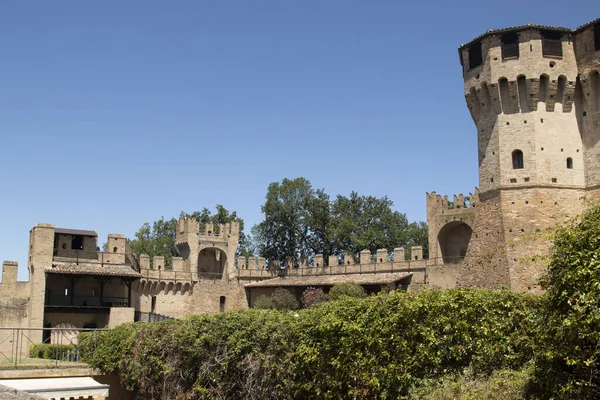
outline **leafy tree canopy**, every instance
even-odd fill
[[[392,209],[394,203],[386,197],[366,196],[353,192],[347,197],[339,195],[332,201],[324,189],[314,189],[307,179],[301,177],[294,179],[284,179],[280,182],[271,183],[268,188],[265,203],[261,209],[264,215],[264,220],[252,228],[255,247],[261,256],[272,259],[292,260],[296,266],[314,254],[321,253],[325,255],[341,255],[347,251],[354,253],[367,249],[373,252],[381,248],[392,249],[399,246],[409,247],[413,245],[420,245],[424,247],[424,255],[427,256],[427,224],[423,222],[408,223],[406,215]]]

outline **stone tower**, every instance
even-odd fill
[[[600,79],[598,73],[600,42],[598,20],[574,30],[567,28],[532,25],[489,31],[459,48],[459,55],[463,70],[465,98],[477,129],[479,176],[479,199],[461,280],[462,285],[495,287],[506,286],[519,291],[537,291],[539,278],[545,270],[545,263],[539,258],[547,253],[549,244],[546,233],[562,219],[582,213],[585,195],[600,183],[600,158],[598,106],[600,102]],[[585,74],[580,68],[585,60]]]

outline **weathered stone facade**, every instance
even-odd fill
[[[427,272],[433,261],[422,259],[422,248],[417,246],[411,248],[411,260],[406,260],[404,248],[398,248],[391,252],[383,248],[372,254],[364,250],[357,259],[351,253],[341,258],[329,257],[326,264],[323,255],[316,255],[311,266],[306,265],[288,270],[280,270],[280,261],[251,257],[235,257],[239,239],[239,224],[232,223],[216,227],[209,225],[200,226],[195,219],[182,219],[177,224],[176,245],[181,257],[174,257],[168,269],[162,256],[151,259],[146,255],[134,257],[123,235],[109,234],[105,251],[100,251],[97,245],[97,234],[92,231],[56,228],[50,224],[38,224],[31,230],[29,256],[30,281],[17,282],[17,262],[6,261],[3,265],[3,278],[0,284],[0,327],[65,328],[75,331],[82,328],[104,328],[135,320],[137,312],[173,317],[238,309],[250,307],[258,295],[271,293],[278,286],[277,281],[282,279],[286,286],[299,295],[308,286],[330,287],[335,283],[353,281],[362,282],[370,292],[424,285],[430,281],[435,285],[452,286],[456,278],[449,270]],[[52,340],[51,332],[32,331],[31,336],[33,342]],[[0,342],[9,347],[11,330],[0,334]],[[0,345],[0,352],[7,350]]]
[[[78,328],[109,327],[136,319],[136,313],[148,313],[176,317],[194,313],[209,313],[249,307],[259,295],[270,293],[278,287],[285,287],[298,295],[308,286],[329,287],[338,282],[357,281],[370,292],[399,289],[417,289],[422,286],[449,288],[458,286],[507,287],[519,291],[539,292],[538,280],[546,268],[543,258],[549,250],[548,234],[558,223],[583,211],[589,200],[600,201],[600,21],[596,20],[577,29],[530,25],[487,32],[459,49],[465,84],[465,98],[478,131],[479,188],[467,196],[459,195],[450,200],[434,193],[427,194],[427,212],[429,227],[429,259],[424,259],[421,247],[410,248],[410,260],[403,248],[346,254],[342,257],[315,255],[310,263],[305,259],[299,268],[281,269],[279,260],[236,257],[240,231],[237,223],[201,226],[195,219],[182,219],[177,224],[176,244],[180,257],[174,257],[168,269],[163,257],[134,257],[123,235],[109,234],[106,252],[99,251],[96,232],[56,228],[50,224],[38,224],[30,232],[28,266],[30,281],[18,283],[16,262],[4,261],[0,286],[0,327],[67,327]],[[52,340],[36,330],[31,335],[31,341]],[[0,336],[0,343],[11,343]]]
[[[518,291],[539,292],[538,280],[547,268],[543,258],[549,252],[548,233],[559,223],[582,212],[587,204],[586,198],[597,201],[600,176],[600,148],[597,144],[600,134],[600,23],[596,20],[573,31],[567,28],[533,25],[489,31],[459,49],[465,84],[465,97],[478,133],[479,188],[465,209],[462,196],[456,196],[453,207],[448,206],[448,201],[433,193],[427,197],[430,246],[435,256],[445,251],[455,255],[459,250],[464,258],[458,285],[493,287],[505,286]],[[465,247],[466,232],[471,234]]]

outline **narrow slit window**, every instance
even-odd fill
[[[508,33],[501,36],[502,48],[502,56],[503,60],[519,58],[519,35],[516,33]]]
[[[573,169],[573,159],[570,157],[566,159],[567,169]]]
[[[523,169],[524,167],[523,152],[520,150],[517,150],[513,151],[512,156],[513,169]]]
[[[521,75],[517,79],[518,95],[519,99],[519,103],[520,109],[522,113],[526,113],[530,112],[529,101],[527,94],[527,89],[526,80],[525,76]]]
[[[595,25],[594,30],[594,43],[595,43],[594,47],[596,51],[600,50],[600,23],[599,23]]]
[[[226,306],[226,297],[224,296],[220,296],[220,312],[225,312]]]
[[[482,65],[482,49],[481,42],[476,42],[470,47],[468,51],[469,55],[469,69],[472,69],[478,66]]]
[[[542,52],[544,57],[548,56],[551,57],[563,57],[562,44],[562,33],[558,32],[542,32]]]
[[[558,84],[556,98],[556,103],[562,103],[563,101],[566,85],[567,80],[565,76],[561,75],[558,79]]]

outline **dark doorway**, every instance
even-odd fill
[[[463,222],[457,221],[452,221],[443,227],[438,234],[438,242],[444,264],[454,263],[458,263],[466,256],[470,239],[472,234],[472,230],[468,225]]]

